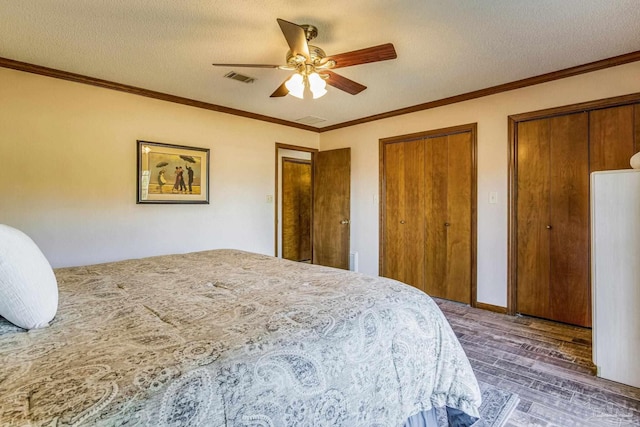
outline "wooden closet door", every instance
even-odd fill
[[[589,169],[588,120],[587,112],[518,123],[517,163],[517,274],[517,311],[521,313],[582,326],[590,326],[589,241]]]
[[[637,106],[629,105],[589,111],[589,137],[591,172],[607,170],[630,169],[629,159],[636,152],[635,141],[634,116]]]
[[[587,327],[591,326],[590,258],[589,219],[590,214],[589,179],[589,130],[588,113],[581,113],[550,118],[550,227],[549,231],[550,246],[550,319]]]
[[[426,139],[425,157],[426,161],[425,183],[426,205],[425,211],[427,232],[425,244],[426,284],[426,292],[433,296],[471,304],[471,226],[472,150],[471,132],[456,134]]]
[[[446,281],[446,298],[468,304],[471,304],[471,256],[472,250],[471,245],[472,179],[473,181],[472,163],[473,153],[471,133],[466,132],[448,136],[447,200],[448,220],[445,229],[447,234]]]
[[[383,229],[384,237],[384,253],[382,275],[391,278],[404,282],[424,291],[424,251],[422,247],[425,235],[424,216],[424,194],[423,190],[424,176],[424,144],[422,140],[408,142],[384,144],[384,172],[385,176],[384,185],[385,208]]]
[[[516,228],[517,250],[516,278],[517,288],[516,296],[518,312],[544,318],[550,318],[549,304],[550,296],[550,262],[549,231],[546,227],[550,225],[550,119],[542,119],[518,123],[517,132],[517,174],[516,187],[517,201],[516,205],[517,215]]]
[[[430,138],[426,140],[425,157],[425,183],[426,203],[425,207],[426,221],[426,237],[424,249],[425,253],[426,277],[426,285],[425,290],[429,295],[440,298],[447,298],[447,287],[448,283],[447,276],[447,225],[449,220],[448,209],[448,166],[449,162],[448,155],[448,136]]]

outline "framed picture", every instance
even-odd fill
[[[209,204],[209,149],[198,148],[138,140],[137,145],[137,203],[172,204]]]

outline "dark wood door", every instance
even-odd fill
[[[313,263],[328,266],[345,269],[349,269],[350,229],[350,148],[322,151],[317,153],[314,160],[313,199]]]
[[[588,113],[583,113],[550,118],[550,228],[548,232],[550,240],[550,305],[551,319],[587,327],[591,327],[590,244],[590,222],[588,117]]]
[[[307,160],[288,158],[283,158],[282,163],[282,254],[283,258],[296,261],[311,261],[311,196],[312,192],[311,183],[311,162]]]
[[[517,311],[523,313],[545,318],[550,318],[549,304],[550,292],[549,232],[547,226],[551,223],[550,212],[550,128],[548,119],[519,122],[517,130],[517,179],[516,183],[517,199],[516,207],[517,213],[516,233],[517,249],[516,281],[517,285]]]
[[[424,291],[425,287],[425,276],[423,243],[425,239],[425,217],[424,212],[425,206],[424,175],[425,171],[424,160],[424,151],[425,145],[423,140],[385,144],[384,149],[385,172],[384,189],[386,211],[383,217],[383,233],[385,237],[384,256],[381,275],[404,282]]]
[[[471,132],[466,132],[425,139],[426,164],[425,181],[426,203],[425,207],[426,221],[425,257],[426,273],[426,292],[433,296],[471,304],[471,242],[472,182],[473,176],[472,159],[473,152]]]
[[[518,128],[516,185],[517,189],[517,268],[516,274],[517,292],[517,312],[583,326],[591,326],[591,312],[589,266],[589,175],[588,112],[518,123]]]

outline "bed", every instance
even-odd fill
[[[68,426],[74,425],[119,426],[351,426],[448,425],[446,420],[435,421],[436,409],[447,414],[451,425],[470,426],[477,420],[480,394],[474,374],[458,341],[436,304],[423,292],[397,281],[234,250],[216,250],[54,270],[59,289],[59,309],[49,327],[26,331],[0,318],[0,426]]]

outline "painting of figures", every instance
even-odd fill
[[[208,203],[208,194],[209,150],[205,149],[152,142],[138,140],[138,203]]]

